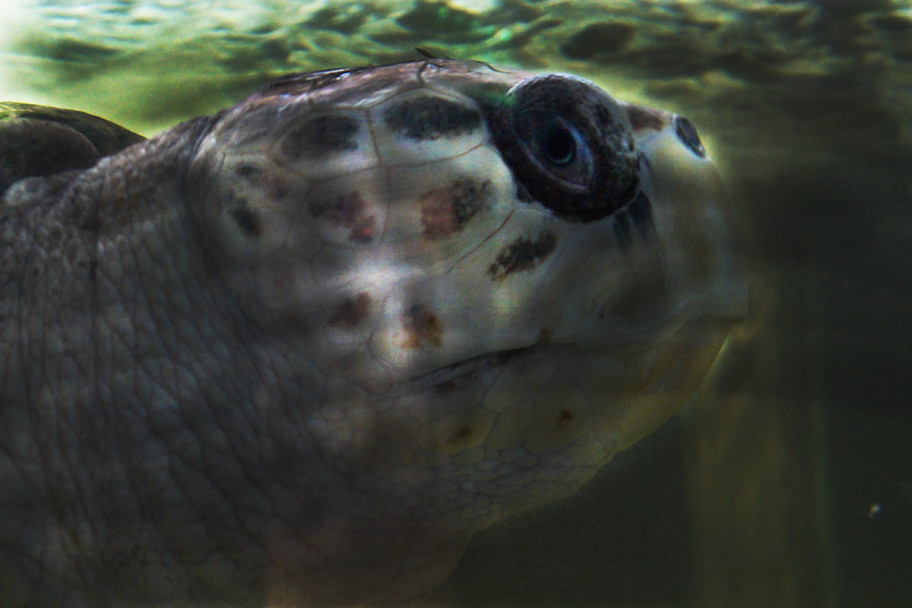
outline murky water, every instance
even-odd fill
[[[515,0],[451,3],[226,2],[198,3],[113,0],[106,2],[19,2],[3,9],[0,97],[72,107],[99,114],[147,133],[235,102],[271,77],[286,72],[413,59],[415,46],[440,55],[588,76],[618,96],[685,113],[700,127],[730,186],[741,224],[740,251],[754,283],[752,317],[694,404],[658,435],[618,459],[578,496],[479,534],[439,601],[468,606],[906,606],[912,596],[912,264],[912,6],[888,0],[525,2]]]

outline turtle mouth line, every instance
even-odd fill
[[[529,346],[485,353],[451,363],[411,377],[410,381],[426,385],[431,387],[449,384],[475,375],[489,369],[504,365],[518,358],[538,351],[546,347],[544,343],[538,342]]]

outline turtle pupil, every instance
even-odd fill
[[[552,126],[546,133],[542,144],[542,148],[546,158],[550,162],[560,166],[565,166],[574,160],[576,149],[575,140],[572,133],[568,129],[558,126]]]

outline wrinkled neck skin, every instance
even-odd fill
[[[445,577],[470,537],[467,522],[443,524],[441,511],[397,508],[407,494],[434,492],[434,469],[373,459],[368,446],[351,459],[349,439],[313,428],[323,384],[320,371],[250,325],[203,249],[182,190],[182,168],[208,123],[200,119],[103,161],[51,195],[0,209],[0,378],[0,576],[4,607],[191,605],[208,606],[358,605],[369,596],[373,605],[404,604],[423,596]],[[345,423],[335,430],[359,427]]]

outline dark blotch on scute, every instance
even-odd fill
[[[249,208],[246,199],[242,198],[237,198],[232,201],[232,205],[229,211],[229,215],[233,218],[241,230],[247,237],[256,238],[260,236],[262,228],[260,219],[254,211]]]
[[[368,293],[360,292],[355,297],[347,299],[338,306],[329,319],[331,325],[342,326],[350,329],[354,328],[369,317],[371,299]]]
[[[455,180],[449,187],[428,191],[420,197],[421,220],[425,236],[430,240],[436,240],[448,237],[463,230],[466,223],[480,210],[487,206],[488,198],[489,180],[479,184],[469,179]]]
[[[360,127],[356,119],[345,116],[324,115],[312,118],[292,130],[285,138],[282,145],[282,150],[285,155],[292,159],[304,158],[310,160],[319,160],[327,156],[338,153],[357,149],[359,143],[355,139]]]
[[[434,97],[419,97],[406,100],[392,106],[385,112],[383,119],[390,129],[409,139],[420,140],[432,140],[441,137],[450,137],[460,135],[479,128],[481,121],[480,114],[474,109],[445,99]]]
[[[308,210],[311,216],[315,218],[322,218],[335,225],[350,229],[349,240],[358,243],[370,243],[375,236],[377,219],[367,212],[368,207],[359,192],[352,192],[345,195],[339,195],[329,200],[311,201]]]
[[[436,315],[423,304],[413,304],[402,316],[402,324],[407,336],[402,346],[409,348],[419,348],[430,345],[440,347],[442,340],[442,327]]]
[[[260,168],[249,164],[241,164],[234,168],[233,175],[238,179],[255,188],[259,189],[271,199],[276,200],[282,199],[286,194],[287,188],[283,180],[275,175]]]
[[[543,233],[536,240],[532,240],[520,237],[501,251],[498,255],[495,262],[488,269],[488,274],[494,280],[502,280],[513,272],[529,270],[539,265],[554,249],[557,243],[557,239],[553,233]]]
[[[686,118],[677,115],[674,120],[675,133],[679,140],[700,158],[705,158],[706,152],[699,137],[697,130],[691,121]]]

